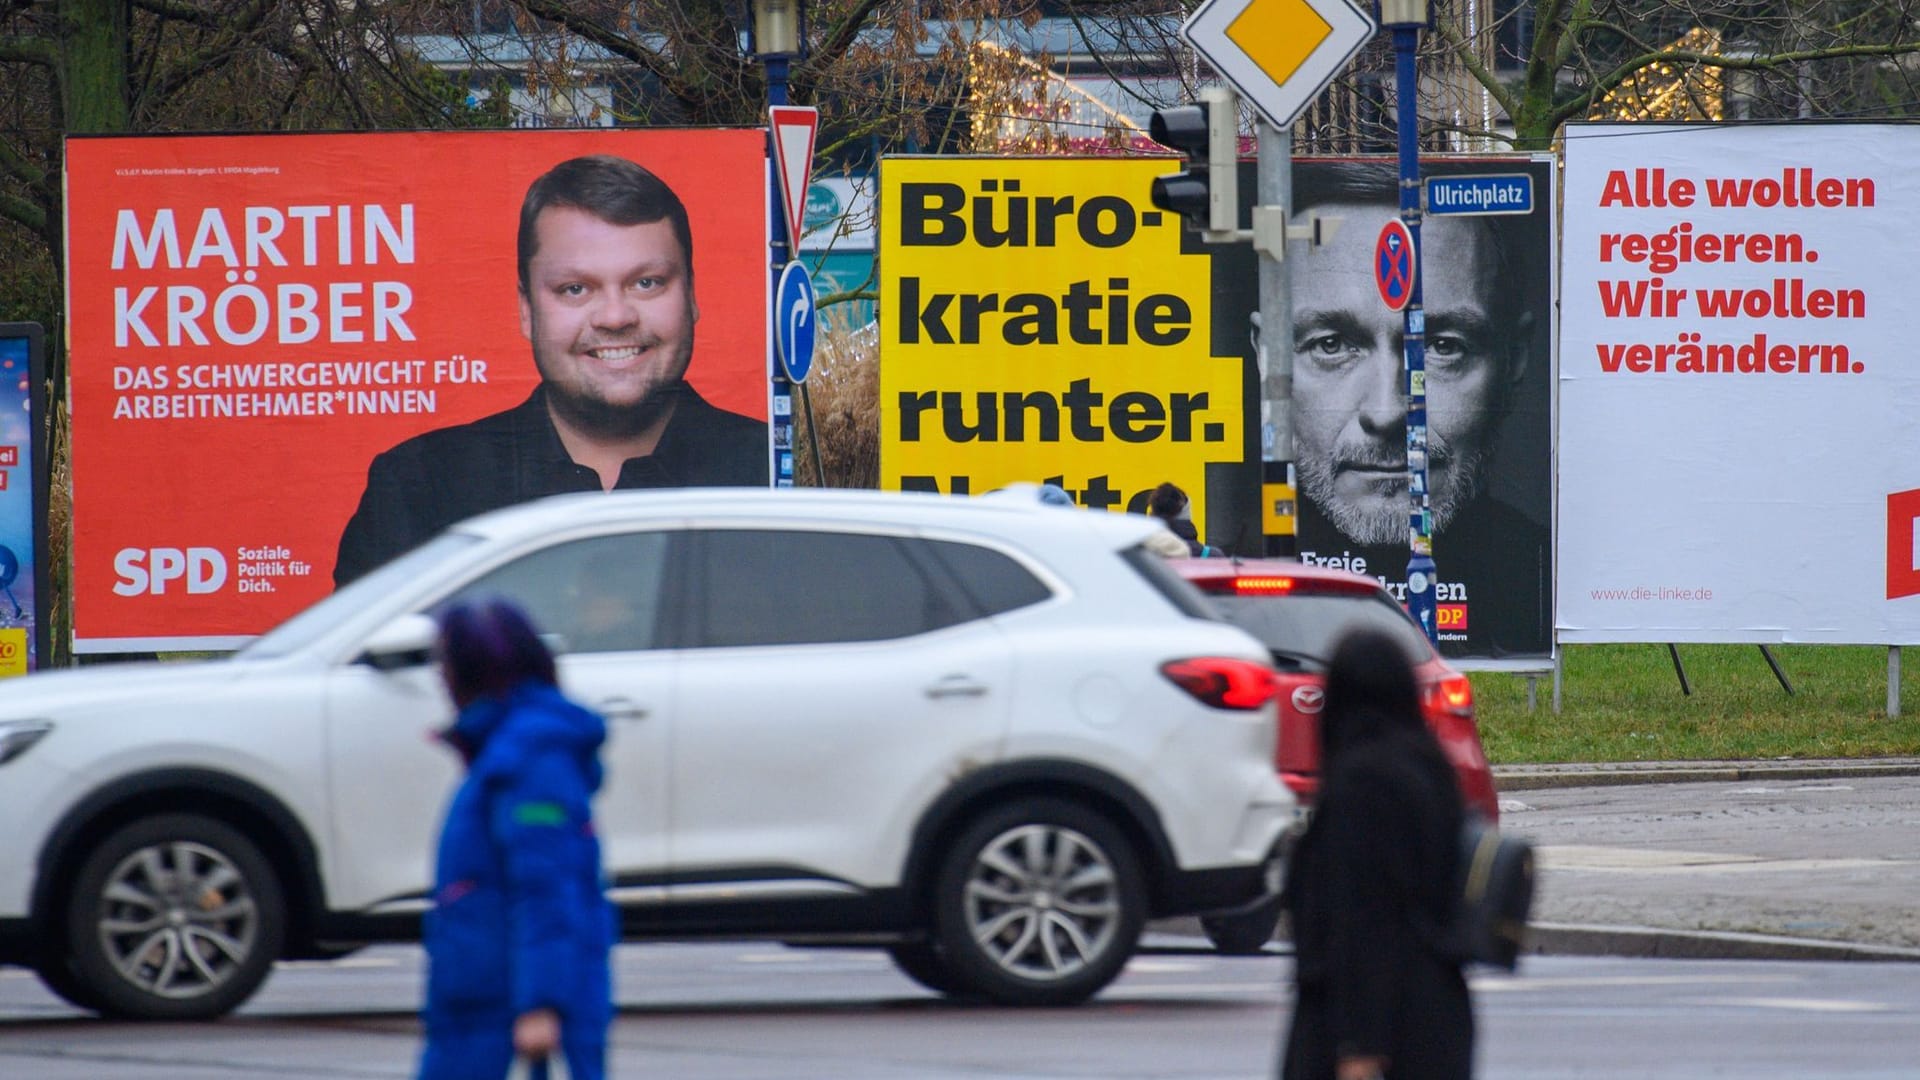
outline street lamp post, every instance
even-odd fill
[[[1417,71],[1416,52],[1420,31],[1428,22],[1428,0],[1380,0],[1381,24],[1392,32],[1396,58],[1396,92],[1400,217],[1412,236],[1412,283],[1404,313],[1404,368],[1406,376],[1406,449],[1410,514],[1407,607],[1429,639],[1437,641],[1437,611],[1429,487],[1427,409],[1424,356],[1424,326],[1421,224],[1421,184],[1418,155]]]

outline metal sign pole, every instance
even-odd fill
[[[1261,375],[1261,490],[1264,555],[1290,557],[1297,554],[1294,475],[1294,428],[1292,412],[1293,338],[1289,269],[1283,259],[1286,239],[1282,234],[1279,252],[1259,250],[1259,302],[1256,353]],[[1292,213],[1291,178],[1292,162],[1291,129],[1262,121],[1258,129],[1257,204]]]
[[[1429,18],[1425,0],[1382,0],[1382,23],[1392,31],[1396,57],[1396,90],[1400,191],[1400,217],[1412,236],[1412,283],[1404,314],[1404,352],[1407,400],[1406,417],[1406,450],[1410,504],[1409,557],[1406,605],[1430,640],[1437,642],[1437,611],[1429,487],[1427,408],[1424,359],[1424,325],[1418,125],[1416,52],[1420,31]]]

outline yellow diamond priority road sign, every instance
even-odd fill
[[[1181,35],[1273,125],[1284,128],[1290,125],[1377,31],[1372,18],[1348,0],[1206,0],[1183,25]]]

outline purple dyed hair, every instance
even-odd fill
[[[530,679],[549,686],[557,684],[554,659],[525,612],[505,599],[491,599],[479,602],[455,604],[441,616],[437,652],[442,664],[445,682],[456,705],[462,709],[481,697],[503,695]]]

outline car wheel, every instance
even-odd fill
[[[144,1019],[204,1019],[225,1015],[253,994],[266,976],[283,943],[285,921],[283,893],[276,876],[255,845],[234,829],[204,816],[177,814],[144,818],[110,835],[81,865],[66,912],[66,936],[73,974],[101,1013]]]
[[[1206,916],[1200,919],[1205,935],[1220,953],[1228,955],[1256,955],[1264,952],[1266,946],[1274,937],[1281,915],[1280,901],[1276,898],[1249,911],[1230,915]]]
[[[888,948],[889,955],[898,970],[925,988],[944,995],[955,996],[963,995],[968,987],[954,974],[951,964],[931,942],[915,942],[895,945]]]
[[[982,815],[961,832],[943,858],[935,887],[935,943],[962,985],[994,1001],[1014,1005],[1064,1005],[1086,1000],[1116,977],[1136,947],[1145,920],[1145,894],[1137,859],[1124,836],[1108,820],[1078,804],[1054,799],[1024,799]]]

